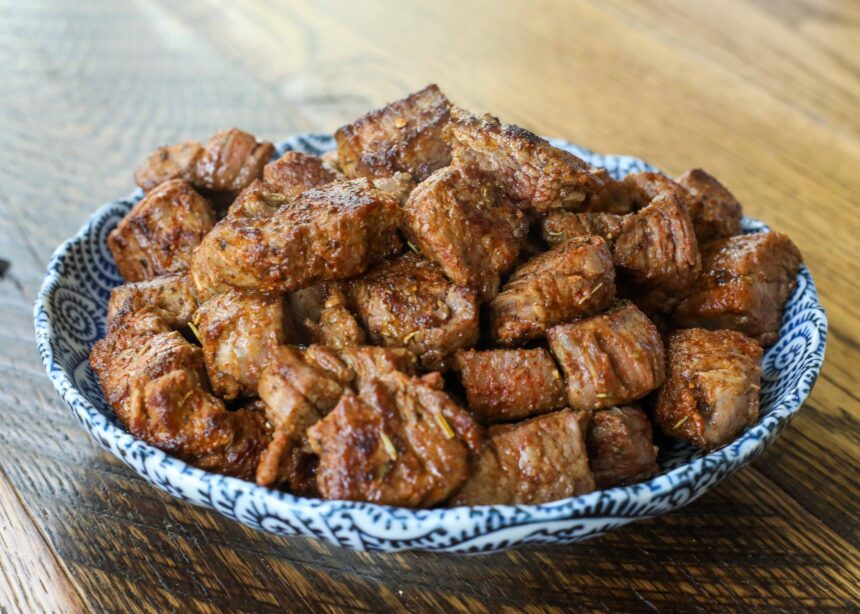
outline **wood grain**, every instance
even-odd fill
[[[110,612],[340,610],[592,611],[845,610],[859,609],[860,399],[855,375],[860,358],[860,266],[856,257],[860,228],[860,5],[846,0],[729,0],[713,3],[574,0],[433,2],[381,0],[375,3],[186,1],[34,0],[0,4],[0,257],[12,263],[0,291],[0,529],[0,609]],[[751,214],[792,235],[816,278],[831,324],[826,366],[806,406],[767,455],[677,514],[624,528],[592,542],[561,548],[532,548],[471,559],[419,553],[380,555],[347,552],[304,539],[284,539],[258,533],[157,492],[96,446],[65,410],[43,373],[34,348],[30,308],[49,255],[100,203],[131,191],[133,166],[157,145],[236,125],[272,139],[300,131],[329,131],[374,106],[434,81],[458,104],[602,151],[637,154],[673,174],[700,165],[726,181]]]

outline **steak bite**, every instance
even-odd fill
[[[704,450],[711,450],[729,443],[758,418],[762,349],[755,341],[735,331],[721,330],[688,329],[674,332],[668,340],[668,378],[658,396],[655,414],[656,423],[665,434],[687,441]]]
[[[549,352],[543,348],[530,349],[505,349],[481,351],[459,351],[456,356],[456,367],[461,373],[461,380],[466,392],[470,411],[482,422],[487,423],[516,420],[562,408],[567,405],[564,383]]]
[[[678,183],[688,191],[694,201],[698,202],[698,212],[692,217],[699,243],[703,243],[716,239],[740,234],[741,228],[742,206],[726,187],[721,184],[718,180],[701,169],[691,169],[678,178]]]
[[[186,142],[160,148],[150,156],[136,171],[135,180],[140,187],[148,191],[165,182],[176,179],[182,179],[190,183],[197,189],[218,192],[236,193],[261,176],[263,168],[274,152],[274,146],[268,142],[258,143],[254,136],[234,128],[214,134],[205,148],[198,142]]]
[[[542,215],[553,209],[594,210],[610,210],[617,205],[619,186],[603,169],[592,168],[573,154],[553,146],[549,142],[518,126],[502,124],[498,119],[490,115],[477,116],[456,108],[446,132],[446,139],[451,143],[453,164],[459,166],[474,165],[497,176],[507,195],[525,209]],[[628,209],[622,204],[623,211]]]
[[[268,361],[271,352],[277,345],[293,340],[287,335],[292,331],[291,323],[285,323],[284,301],[282,295],[231,291],[213,297],[202,304],[196,314],[196,332],[202,345],[208,375],[215,393],[226,400],[256,395],[260,373]]]
[[[606,313],[552,328],[546,333],[550,346],[566,377],[569,404],[573,409],[590,410],[628,403],[644,396],[661,385],[665,378],[664,351],[662,340],[654,324],[634,305],[628,301],[621,301]]]
[[[288,346],[280,346],[272,350],[270,361],[263,370],[259,379],[258,392],[265,405],[265,412],[274,429],[272,441],[263,454],[256,472],[256,480],[259,485],[274,487],[291,480],[290,487],[294,492],[301,491],[304,472],[300,469],[309,465],[309,459],[305,458],[310,452],[305,432],[312,425],[327,414],[338,402],[344,387],[332,377],[330,373],[305,360],[301,352]]]
[[[249,219],[228,217],[220,221],[195,252],[190,270],[198,292],[207,295],[224,291],[231,287],[247,290],[290,292],[322,281],[348,278],[363,272],[375,261],[399,251],[401,246],[397,233],[401,210],[392,197],[371,187],[367,180],[361,179],[342,183],[334,183],[306,191],[289,203],[280,207],[271,218]]]
[[[354,314],[349,310],[345,294],[336,283],[326,284],[327,297],[320,312],[317,321],[305,320],[304,324],[315,342],[324,344],[335,349],[341,349],[365,344],[366,334]]]
[[[426,378],[414,378],[395,371],[370,380],[362,385],[359,394],[345,393],[336,408],[308,431],[310,445],[320,458],[316,483],[324,498],[353,500],[411,507],[429,507],[446,499],[467,480],[469,454],[479,446],[479,429],[469,415]]]
[[[584,435],[584,415],[570,410],[563,410],[514,424],[489,427],[487,441],[476,464],[476,469],[460,491],[449,502],[449,506],[503,504],[533,504],[544,503],[591,492],[595,487],[594,479],[589,468]]]
[[[615,274],[610,253],[605,241],[599,237],[582,237],[568,242],[533,258],[515,270],[500,292],[489,304],[491,337],[501,345],[514,346],[542,336],[553,325],[597,312],[609,305],[615,296]]]
[[[388,373],[396,371],[409,375],[416,375],[418,371],[418,362],[415,354],[404,348],[386,348],[373,346],[346,347],[339,352],[340,359],[349,367],[353,375],[352,381],[357,389],[374,378],[380,377]]]
[[[418,182],[422,181],[434,171],[450,163],[450,150],[442,138],[442,133],[450,118],[450,103],[436,85],[430,85],[419,91],[363,116],[351,124],[339,128],[335,133],[340,167],[348,178],[365,177],[389,177],[399,171],[409,173]]]
[[[337,176],[326,167],[322,158],[294,151],[287,151],[280,158],[265,165],[263,169],[263,182],[273,187],[290,198],[294,198],[308,189],[325,185],[335,180]]]
[[[351,303],[374,343],[391,347],[405,347],[418,355],[424,369],[439,370],[447,368],[456,350],[474,345],[478,336],[478,301],[474,291],[454,284],[446,278],[438,266],[410,252],[382,262],[365,274],[349,281],[347,285]]]
[[[656,474],[659,470],[656,460],[658,449],[653,443],[652,426],[645,412],[635,406],[605,408],[594,412],[591,419],[586,440],[590,465],[598,488],[603,488],[639,482]]]
[[[685,206],[675,195],[663,192],[657,195],[647,206],[636,213],[622,216],[604,213],[587,213],[554,212],[542,222],[542,235],[552,246],[577,237],[601,235],[610,247],[613,262],[617,270],[619,293],[629,297],[649,313],[670,311],[701,272],[701,260],[694,230]]]
[[[412,243],[417,246],[424,256],[440,265],[445,274],[456,284],[473,288],[482,296],[492,297],[498,288],[499,276],[512,268],[528,230],[528,223],[523,213],[507,197],[497,184],[495,177],[472,166],[460,167],[449,167],[436,171],[412,192],[404,207],[404,231]]]
[[[264,416],[243,411],[227,412],[222,402],[208,392],[202,351],[185,340],[180,333],[170,330],[159,309],[147,307],[139,310],[123,309],[116,314],[105,339],[96,342],[90,357],[90,363],[98,378],[106,399],[131,434],[200,468],[249,479],[261,450],[267,444],[269,437]]]
[[[674,313],[675,322],[681,327],[700,327],[714,330],[729,329],[740,331],[766,347],[777,342],[784,305],[796,284],[796,278],[802,259],[800,252],[787,236],[775,231],[737,236],[716,240],[703,247],[703,273]]]
[[[107,242],[121,274],[126,281],[135,282],[149,279],[188,268],[192,252],[215,225],[215,216],[210,204],[185,181],[177,179],[162,184],[139,201],[110,233]]]
[[[181,329],[187,326],[197,308],[197,303],[192,284],[187,272],[183,271],[157,277],[150,280],[129,283],[113,288],[108,305],[107,322],[111,322],[117,313],[124,309],[135,311],[148,307],[155,307],[161,311],[166,324],[173,329]]]

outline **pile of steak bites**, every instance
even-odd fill
[[[693,169],[675,180],[657,173],[636,173],[620,181],[519,127],[455,108],[434,84],[336,130],[337,150],[319,158],[292,151],[273,161],[273,146],[235,128],[215,134],[206,146],[191,141],[158,149],[136,172],[136,181],[146,193],[107,239],[125,283],[110,296],[108,336],[96,344],[89,359],[111,406],[132,434],[196,466],[307,496],[414,507],[546,502],[645,479],[658,471],[652,427],[708,451],[727,444],[758,419],[761,349],[776,342],[784,304],[793,288],[802,256],[782,233],[740,234],[741,206],[726,188],[703,170]]]

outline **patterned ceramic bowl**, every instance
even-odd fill
[[[129,197],[108,203],[95,212],[78,233],[54,253],[34,309],[36,339],[43,364],[53,384],[74,415],[99,444],[159,488],[180,499],[208,507],[253,528],[281,535],[305,535],[353,549],[392,551],[416,549],[462,553],[483,553],[531,543],[568,543],[592,537],[635,520],[657,516],[682,507],[708,491],[728,475],[754,460],[773,442],[807,398],[823,363],[828,322],[808,270],[802,266],[796,287],[787,304],[778,342],[764,354],[760,420],[730,445],[707,455],[680,443],[666,445],[659,456],[661,473],[649,481],[540,505],[499,505],[417,510],[362,503],[308,499],[256,486],[252,483],[199,470],[130,435],[107,404],[87,360],[94,342],[105,335],[107,302],[112,288],[122,282],[106,244],[107,235],[142,196],[140,189]],[[605,167],[617,179],[631,172],[656,169],[641,161],[627,156],[603,156],[558,140],[554,144],[569,150],[595,166]],[[316,155],[334,147],[331,136],[307,135],[289,139],[278,146],[279,155],[291,149]],[[768,230],[762,223],[745,218],[743,227],[746,232]]]

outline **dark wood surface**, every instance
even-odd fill
[[[462,610],[472,612],[571,610],[654,611],[860,609],[858,457],[860,453],[860,264],[860,5],[854,0],[731,0],[716,2],[595,0],[418,2],[387,0],[371,3],[114,0],[0,0],[0,257],[10,262],[0,292],[0,611],[101,611]],[[95,445],[64,408],[39,365],[31,324],[32,302],[50,254],[101,203],[130,192],[134,165],[157,146],[234,125],[273,140],[300,131],[330,131],[364,111],[434,81],[458,104],[602,151],[631,153],[674,173],[701,165],[725,181],[744,202],[747,212],[792,235],[813,272],[831,321],[826,365],[811,398],[781,439],[762,458],[686,509],[577,546],[526,549],[475,558],[412,553],[385,555],[348,552],[305,539],[276,539],[173,499],[149,486]]]

